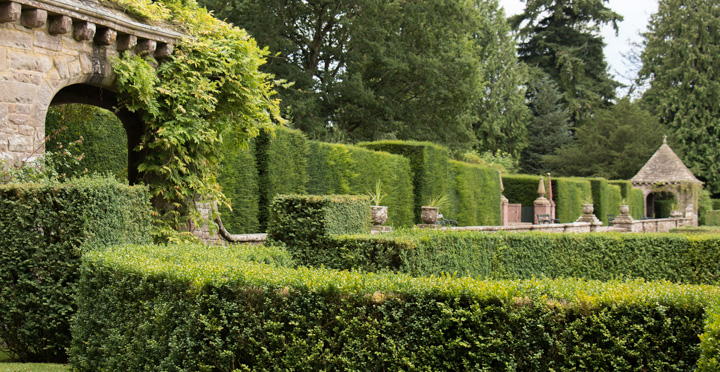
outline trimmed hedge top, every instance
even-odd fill
[[[648,282],[641,279],[627,280],[599,281],[575,279],[485,280],[449,275],[420,277],[391,273],[366,273],[302,267],[298,268],[279,267],[248,261],[243,255],[233,253],[233,248],[190,245],[180,246],[146,245],[124,245],[101,251],[92,251],[82,257],[87,265],[112,267],[119,271],[141,273],[146,276],[163,277],[190,284],[198,292],[206,285],[221,286],[231,283],[277,289],[289,288],[317,293],[367,296],[379,291],[387,296],[400,296],[405,295],[481,299],[495,298],[511,304],[517,299],[527,298],[552,305],[563,299],[563,307],[586,309],[608,304],[654,304],[664,306],[707,307],[720,302],[720,287],[707,285],[681,285],[663,281]]]

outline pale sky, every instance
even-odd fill
[[[616,80],[625,84],[629,83],[627,76],[634,78],[636,72],[625,60],[623,55],[630,52],[632,42],[639,42],[643,39],[638,34],[646,30],[650,16],[658,10],[658,0],[609,0],[606,4],[609,8],[623,16],[625,20],[619,24],[619,32],[617,37],[611,26],[604,27],[601,32],[606,45],[604,53],[609,66],[609,72],[614,75]],[[521,13],[525,4],[519,0],[499,0],[500,6],[505,8],[505,12],[507,16]]]

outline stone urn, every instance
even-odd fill
[[[582,204],[582,209],[584,214],[593,214],[594,210],[594,205],[589,203],[590,204]]]
[[[437,222],[438,218],[439,211],[439,207],[436,207],[422,206],[421,216],[421,220],[426,224],[434,224]]]
[[[387,206],[371,206],[371,219],[374,226],[379,226],[383,225],[386,221],[388,216],[387,214],[388,208]]]
[[[620,205],[620,213],[623,214],[628,214],[630,209],[629,206],[630,205]]]
[[[673,218],[679,218],[683,217],[683,213],[680,211],[674,210],[670,212],[670,217]]]

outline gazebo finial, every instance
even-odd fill
[[[663,137],[663,144],[667,144],[667,135],[664,134]]]

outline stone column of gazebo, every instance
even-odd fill
[[[703,183],[697,179],[670,147],[667,143],[667,136],[665,136],[662,145],[648,161],[645,165],[631,180],[633,187],[642,189],[644,198],[644,217],[654,217],[654,197],[660,193],[671,193],[675,196],[676,204],[675,212],[686,217],[692,217],[694,226],[698,225],[698,202]]]

